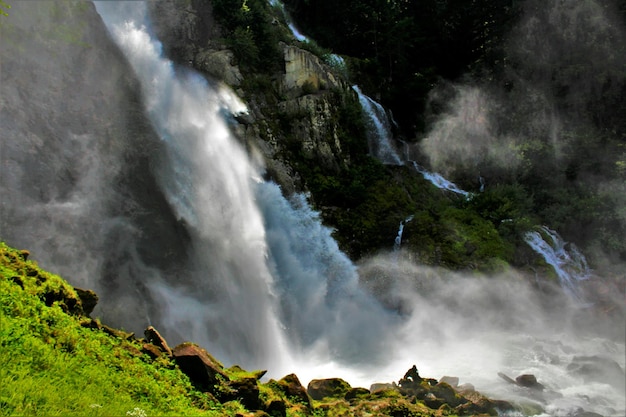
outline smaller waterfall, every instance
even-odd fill
[[[543,225],[538,231],[532,231],[527,233],[524,240],[553,267],[559,279],[561,286],[575,298],[579,298],[577,283],[591,277],[591,271],[584,256],[573,243],[565,242],[557,232],[552,230]]]
[[[437,173],[433,173],[428,171],[414,161],[409,161],[417,171],[423,175],[425,179],[429,181],[438,188],[453,192],[464,196],[469,198],[471,195],[470,193],[461,189],[455,184],[445,178],[441,175]]]
[[[369,97],[362,93],[359,87],[355,85],[352,88],[357,94],[364,113],[366,117],[366,122],[368,130],[367,134],[369,143],[369,148],[372,155],[384,164],[391,165],[404,165],[402,160],[393,147],[391,141],[392,137],[391,128],[387,114],[384,108],[378,103]]]
[[[281,11],[294,38],[301,42],[307,42],[310,40],[298,30],[295,25],[291,20],[281,1],[277,0],[269,0],[269,5],[278,7]]]
[[[404,228],[405,225],[412,220],[413,220],[414,216],[410,215],[410,216],[400,222],[398,233],[395,239],[394,244],[394,251],[396,251],[400,249],[402,241],[402,237]]]

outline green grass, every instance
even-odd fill
[[[263,382],[258,381],[266,371],[247,371],[235,365],[225,370],[216,360],[215,364],[226,374],[217,378],[218,382],[204,393],[197,389],[169,356],[163,354],[155,359],[144,352],[145,339],[135,339],[132,334],[110,328],[85,315],[81,299],[76,290],[60,277],[39,269],[35,262],[26,260],[28,252],[15,250],[0,241],[0,416],[128,416],[139,417],[162,416],[236,416],[337,417],[434,416],[454,415],[452,409],[445,412],[429,408],[421,401],[416,401],[394,390],[384,393],[366,393],[347,401],[341,395],[311,402],[308,396],[302,397],[303,388],[291,377]],[[250,412],[244,404],[269,411]],[[250,396],[258,395],[258,401]]]
[[[45,295],[52,289],[63,289],[69,300],[77,298],[74,290],[59,277],[39,270],[33,262],[23,260],[20,253],[0,242],[0,415],[78,415],[82,416],[227,415],[219,404],[214,403],[204,394],[194,390],[187,377],[168,359],[164,357],[154,362],[141,352],[141,343],[136,340],[127,340],[109,335],[101,330],[81,326],[88,318],[69,315],[63,300],[55,301],[47,307]]]

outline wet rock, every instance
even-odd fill
[[[287,410],[285,402],[281,400],[273,400],[266,405],[265,410],[270,416],[275,417],[286,417],[287,414],[286,411]]]
[[[394,383],[375,383],[370,386],[370,392],[372,393],[389,389],[397,389],[397,385]]]
[[[460,385],[455,388],[457,391],[458,392],[464,395],[469,394],[467,393],[475,392],[475,388],[473,384],[469,383],[465,383],[461,385]]]
[[[308,384],[307,391],[311,398],[315,400],[320,400],[326,398],[343,398],[350,389],[351,387],[345,380],[338,378],[331,378],[329,379],[314,379]]]
[[[436,406],[431,408],[436,408],[440,407],[443,403],[447,404],[453,408],[466,403],[470,401],[465,398],[461,396],[448,384],[444,382],[440,382],[431,389],[430,393],[434,394],[438,401],[442,402]]]
[[[573,417],[604,417],[598,413],[586,411],[584,409],[580,408],[575,412],[575,413],[570,416]]]
[[[233,380],[226,383],[226,389],[218,393],[218,398],[221,402],[225,402],[235,400],[239,401],[247,410],[259,410],[261,407],[261,402],[259,398],[259,389],[257,381],[254,377],[246,377],[237,380]]]
[[[186,374],[194,385],[201,389],[205,389],[209,390],[220,381],[220,378],[225,381],[229,380],[222,367],[207,351],[195,344],[187,342],[177,346],[172,350],[172,354],[181,371]]]
[[[542,391],[546,388],[541,384],[539,383],[534,375],[530,374],[524,374],[516,377],[515,381],[517,385],[535,390]]]

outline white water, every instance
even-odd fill
[[[248,368],[268,368],[273,378],[295,371],[304,383],[318,377],[343,377],[354,385],[367,386],[373,382],[397,380],[415,363],[423,376],[439,378],[445,374],[456,375],[488,393],[507,398],[516,394],[495,375],[501,370],[513,377],[530,371],[565,395],[562,404],[550,403],[553,414],[577,406],[610,414],[609,409],[624,410],[623,397],[606,384],[589,385],[567,374],[565,368],[571,354],[601,354],[616,358],[623,368],[623,345],[582,337],[573,337],[567,319],[571,306],[555,302],[556,313],[545,311],[527,285],[516,276],[487,279],[461,276],[400,261],[388,255],[366,261],[357,268],[338,249],[328,229],[321,225],[318,214],[310,209],[304,196],[295,196],[293,201],[284,200],[277,185],[259,181],[260,173],[233,136],[223,118],[224,112],[236,113],[246,111],[233,94],[220,86],[211,86],[194,73],[176,68],[160,54],[160,45],[145,29],[142,3],[99,2],[96,7],[140,79],[148,114],[168,149],[168,158],[160,172],[161,184],[171,204],[192,235],[193,245],[191,277],[179,283],[156,274],[147,285],[167,311],[164,333],[175,331],[201,344],[222,360],[240,363]],[[533,356],[537,343],[550,345],[559,341],[569,349],[553,349],[563,359],[557,367]],[[584,391],[591,399],[580,396]]]
[[[357,94],[364,113],[366,117],[366,126],[370,152],[372,156],[384,163],[390,165],[402,165],[403,163],[401,159],[393,147],[392,142],[393,138],[388,117],[383,107],[378,103],[369,97],[362,93],[359,87],[356,85],[352,87]]]
[[[266,261],[268,249],[265,237],[264,220],[255,200],[255,178],[259,177],[258,169],[251,164],[245,151],[232,137],[222,116],[223,111],[234,113],[245,112],[245,108],[232,93],[219,86],[211,87],[199,75],[184,71],[177,72],[171,62],[161,57],[161,45],[146,32],[144,3],[97,2],[97,7],[115,40],[126,56],[141,82],[146,110],[161,139],[167,144],[168,162],[159,168],[161,184],[172,208],[193,234],[194,264],[190,272],[195,289],[159,279],[150,281],[147,285],[167,309],[167,326],[174,329],[186,328],[186,337],[216,349],[216,353],[253,363],[262,360],[279,367],[281,358],[285,357],[283,335],[274,311],[273,278]]]
[[[544,226],[538,231],[532,231],[527,233],[524,240],[553,267],[559,279],[561,286],[573,296],[579,298],[580,294],[578,286],[579,282],[589,279],[591,275],[591,271],[588,266],[586,259],[574,244],[565,242],[558,233]]]
[[[411,215],[402,221],[400,223],[397,235],[394,242],[394,250],[398,250],[401,248],[402,240],[403,233],[405,225],[412,220],[415,216]]]

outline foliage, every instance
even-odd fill
[[[244,71],[260,73],[266,73],[276,69],[280,62],[280,51],[278,47],[279,34],[272,24],[273,19],[270,7],[266,1],[260,0],[216,0],[212,3],[215,16],[226,31],[224,38],[227,45],[233,49],[239,65]]]

